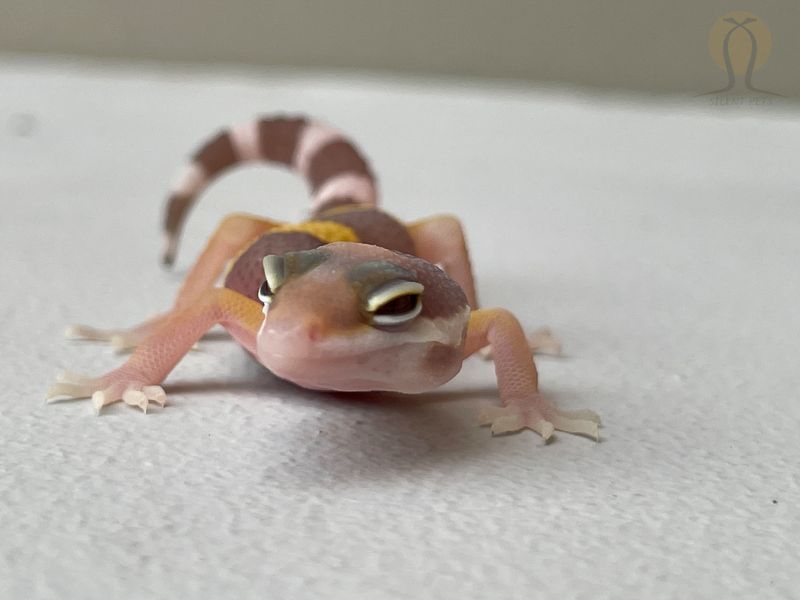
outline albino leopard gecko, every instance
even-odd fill
[[[128,330],[103,330],[75,325],[66,332],[72,338],[97,340],[135,349],[123,366],[95,379],[64,372],[46,394],[48,399],[90,397],[96,410],[120,400],[146,411],[150,402],[164,406],[166,395],[159,385],[185,354],[214,324],[220,324],[272,373],[304,387],[318,390],[424,392],[450,381],[460,370],[463,360],[483,348],[491,346],[502,405],[484,410],[478,419],[496,434],[531,428],[547,440],[555,429],[598,438],[599,417],[591,410],[561,412],[539,393],[537,372],[530,344],[516,318],[504,308],[478,309],[467,249],[458,219],[441,215],[405,225],[377,208],[377,184],[368,163],[352,143],[334,129],[303,118],[274,117],[257,120],[221,132],[198,150],[169,197],[165,218],[167,245],[163,262],[173,263],[184,218],[203,189],[221,172],[246,162],[265,161],[294,168],[307,178],[314,199],[311,220],[291,225],[240,213],[225,217],[188,275],[171,310]],[[223,287],[215,287],[216,280],[224,273]]]

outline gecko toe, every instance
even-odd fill
[[[125,404],[138,407],[146,414],[149,402],[146,394],[141,390],[133,389],[129,389],[122,394],[122,399]]]
[[[66,328],[64,334],[67,339],[76,340],[97,341],[101,341],[105,342],[110,340],[115,331],[100,329],[81,324],[73,324]]]
[[[166,394],[162,387],[157,385],[152,385],[150,386],[143,386],[142,391],[148,400],[157,404],[161,407],[164,407],[166,403]]]
[[[525,424],[521,414],[506,414],[497,417],[492,421],[491,428],[492,435],[499,435],[518,431],[524,428]]]
[[[65,382],[62,381],[55,384],[50,387],[46,394],[45,401],[50,402],[63,398],[72,399],[87,398],[91,396],[92,392],[91,387],[85,384]]]

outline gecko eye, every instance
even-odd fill
[[[273,292],[270,288],[268,281],[265,280],[261,285],[258,292],[258,297],[261,302],[265,304],[269,304],[272,300],[273,296]]]
[[[372,324],[380,326],[390,326],[402,324],[410,321],[419,315],[422,309],[421,297],[424,287],[416,282],[401,280],[396,280],[385,284],[372,291],[367,299],[366,310]]]
[[[280,255],[267,255],[262,260],[265,277],[265,281],[261,285],[258,292],[258,298],[266,307],[270,304],[276,291],[282,286],[286,279],[286,270],[284,257]]]

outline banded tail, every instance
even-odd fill
[[[181,175],[168,200],[164,220],[167,241],[162,263],[169,266],[174,262],[181,230],[188,213],[202,191],[222,172],[243,163],[257,161],[284,165],[300,172],[307,179],[312,195],[312,211],[317,212],[338,205],[356,203],[371,207],[377,204],[377,185],[368,163],[352,142],[337,130],[303,118],[274,117],[249,122],[224,130],[203,145],[192,157],[192,161]]]

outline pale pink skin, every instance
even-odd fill
[[[461,368],[464,341],[470,310],[465,306],[454,306],[451,315],[426,318],[421,315],[402,328],[381,329],[367,325],[360,312],[356,297],[345,277],[349,268],[371,260],[391,257],[393,253],[376,247],[360,244],[336,243],[325,247],[332,255],[325,263],[302,275],[291,279],[279,289],[275,300],[265,311],[265,318],[256,338],[256,358],[275,374],[306,388],[345,391],[381,390],[416,393],[432,390],[453,378]],[[452,353],[430,352],[433,344],[452,348]]]
[[[456,376],[464,359],[490,343],[493,349],[497,379],[503,406],[482,411],[479,421],[498,435],[529,427],[548,439],[556,429],[597,438],[599,419],[592,411],[563,412],[558,410],[538,392],[538,378],[531,350],[519,322],[504,309],[472,309],[458,305],[448,317],[427,318],[420,315],[406,327],[387,331],[366,324],[345,275],[347,266],[386,256],[387,250],[362,244],[336,243],[325,247],[334,256],[310,271],[287,281],[277,292],[269,308],[228,289],[207,289],[189,305],[166,314],[153,332],[149,333],[123,366],[97,379],[67,374],[48,392],[48,397],[91,395],[96,409],[119,399],[146,410],[150,402],[163,404],[166,398],[159,384],[200,337],[217,322],[223,325],[243,347],[274,373],[301,386],[316,389],[353,391],[386,390],[410,393],[430,391]],[[434,343],[453,352],[429,352]]]
[[[240,344],[276,375],[311,389],[356,391],[385,390],[408,393],[431,391],[457,375],[464,359],[491,344],[502,407],[487,408],[480,414],[480,424],[491,425],[492,433],[507,433],[528,427],[548,439],[555,429],[598,438],[599,417],[591,411],[560,412],[539,393],[537,372],[530,344],[516,318],[505,309],[478,309],[467,249],[459,221],[451,216],[429,218],[406,226],[420,258],[445,269],[426,284],[423,303],[456,283],[464,292],[451,306],[441,302],[432,317],[422,313],[401,327],[383,328],[370,325],[346,275],[347,269],[362,262],[391,257],[392,251],[364,244],[334,243],[324,247],[333,257],[309,271],[289,279],[277,291],[269,308],[232,290],[213,287],[229,260],[278,223],[257,217],[235,214],[224,219],[188,276],[172,309],[132,329],[102,330],[84,326],[71,327],[67,334],[75,338],[110,341],[119,348],[136,348],[125,364],[103,376],[92,378],[64,372],[46,397],[91,397],[96,410],[120,400],[146,411],[151,402],[163,406],[167,397],[160,385],[177,363],[212,326],[222,324]],[[378,199],[374,179],[365,175],[353,176],[335,172],[316,192],[315,201],[320,203],[344,194],[373,205]],[[309,175],[315,155],[333,141],[346,139],[336,131],[309,121],[300,131],[292,165],[302,173]],[[229,135],[240,162],[258,160],[268,141],[259,138],[259,127],[253,123],[235,127]],[[194,162],[176,185],[176,194],[195,197],[217,174]],[[173,260],[177,241],[174,231],[168,238],[168,259]]]

